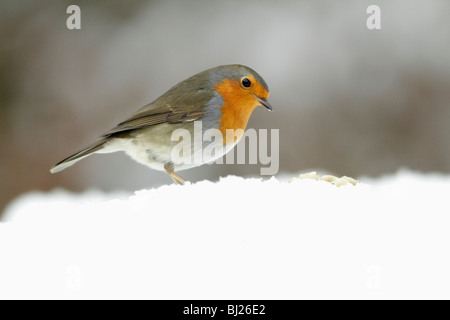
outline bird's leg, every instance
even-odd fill
[[[170,163],[166,163],[164,166],[165,171],[170,175],[173,180],[175,184],[182,185],[184,185],[186,181],[180,176],[174,172],[174,167],[173,163],[169,162]]]

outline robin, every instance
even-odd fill
[[[49,172],[54,173],[59,172],[90,155],[96,153],[110,153],[118,151],[123,151],[137,162],[157,170],[166,171],[176,184],[184,184],[185,180],[175,172],[208,163],[222,156],[233,148],[243,135],[239,134],[232,139],[226,139],[230,132],[237,131],[243,132],[254,109],[259,106],[263,106],[272,112],[272,108],[267,100],[269,96],[269,89],[263,78],[251,68],[241,65],[226,65],[206,70],[180,82],[154,101],[140,109],[133,115],[106,133],[96,142],[56,164]],[[179,128],[193,134],[196,121],[201,123],[202,134],[211,129],[215,129],[222,133],[223,137],[220,142],[222,148],[211,157],[194,163],[181,160],[173,161],[172,150],[178,142],[173,140],[172,133]],[[192,155],[197,151],[191,148]],[[202,146],[206,145],[203,140]]]

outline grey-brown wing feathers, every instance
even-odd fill
[[[168,114],[154,114],[150,115],[144,116],[137,118],[129,119],[121,123],[117,126],[106,133],[103,137],[108,137],[114,134],[127,131],[139,129],[167,122]]]
[[[105,134],[104,137],[117,133],[126,131],[135,130],[163,123],[175,123],[193,121],[200,119],[204,115],[204,111],[208,101],[213,97],[211,91],[202,89],[193,91],[180,96],[171,94],[175,87],[152,103],[143,107],[133,115]]]
[[[174,108],[170,111],[165,113],[151,113],[146,115],[142,114],[139,116],[134,116],[121,123],[117,126],[106,133],[103,137],[107,137],[117,133],[122,132],[133,130],[141,129],[159,124],[166,123],[174,123],[194,121],[200,119],[204,114],[203,108],[193,107],[191,108],[187,107],[182,108]]]

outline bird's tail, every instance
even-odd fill
[[[101,150],[105,147],[105,143],[110,139],[106,138],[105,138],[101,140],[70,156],[56,164],[50,171],[52,173],[56,173],[61,171],[90,155]]]

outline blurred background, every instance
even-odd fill
[[[0,212],[10,200],[27,191],[61,188],[77,191],[93,188],[106,191],[135,190],[172,183],[166,174],[150,170],[129,159],[123,154],[95,155],[56,175],[51,175],[48,170],[58,161],[91,143],[99,136],[144,105],[152,101],[176,83],[204,69],[224,64],[238,63],[250,66],[260,73],[269,84],[274,113],[258,108],[251,118],[249,128],[280,128],[280,173],[293,174],[314,169],[325,170],[338,175],[375,177],[405,168],[426,172],[450,172],[450,7],[448,0],[345,1],[288,0],[206,1],[32,1],[1,1],[0,13]],[[214,165],[183,172],[183,177],[192,181],[215,180],[224,175],[258,176],[260,165]],[[381,6],[382,30],[367,30],[367,8],[371,3]],[[81,7],[81,30],[68,30],[66,9],[71,3]]]

